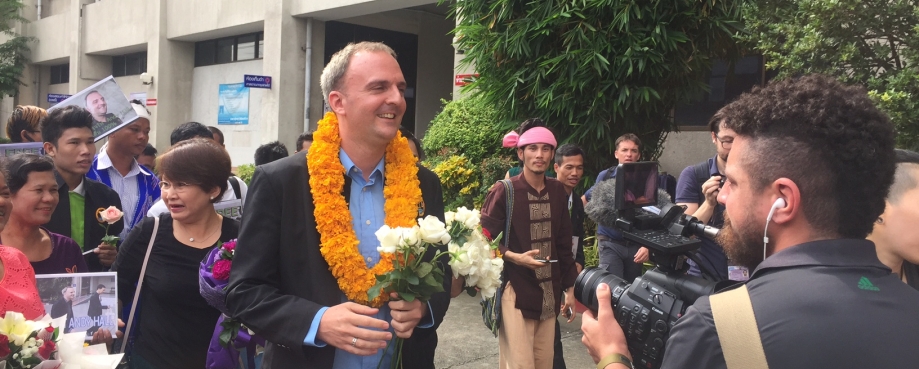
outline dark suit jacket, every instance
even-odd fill
[[[307,347],[302,343],[319,308],[340,304],[342,293],[319,249],[319,236],[313,214],[314,206],[309,187],[309,178],[305,156],[295,155],[256,168],[245,204],[246,213],[242,221],[228,290],[227,305],[231,314],[241,319],[246,325],[268,340],[263,368],[332,368],[335,348],[329,345],[322,347]],[[434,315],[434,328],[415,328],[411,338],[405,342],[404,368],[432,368],[436,338],[436,330],[448,309],[451,271],[444,261],[446,269],[444,285],[445,292],[436,294],[430,302]],[[440,181],[433,172],[419,166],[418,172],[424,203],[425,215],[434,215],[443,220],[443,201]],[[346,181],[344,192],[347,197],[350,182]]]
[[[101,296],[95,292],[91,294],[87,311],[87,316],[91,317],[95,317],[103,315],[103,309],[107,309],[109,307],[101,305]]]
[[[105,224],[98,221],[96,217],[96,209],[114,206],[123,211],[120,198],[117,192],[100,182],[84,177],[83,185],[85,197],[83,251],[88,251],[98,246],[106,233]],[[69,196],[70,189],[61,176],[55,170],[55,175],[59,188],[59,202],[50,220],[45,226],[50,231],[72,238]],[[106,269],[99,261],[98,256],[94,253],[89,253],[83,256],[90,272],[100,272]],[[125,221],[121,220],[110,226],[109,233],[117,236],[123,229]]]
[[[72,301],[68,301],[61,296],[52,306],[51,311],[49,315],[54,319],[58,318],[66,314],[67,318],[64,330],[65,333],[70,333],[72,327],[72,323],[74,316],[73,310]]]

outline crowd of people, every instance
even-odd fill
[[[94,113],[79,106],[60,107],[48,113],[38,107],[18,106],[7,124],[7,135],[15,142],[43,142],[45,155],[21,154],[0,161],[0,311],[19,311],[33,319],[45,312],[35,286],[35,274],[114,271],[118,275],[117,298],[123,305],[136,305],[130,355],[132,368],[203,368],[221,312],[200,296],[198,276],[200,263],[219,244],[238,238],[225,304],[231,316],[268,341],[259,365],[266,368],[370,368],[389,364],[395,357],[387,342],[404,337],[402,367],[433,368],[439,326],[452,298],[461,293],[464,280],[446,278],[443,291],[426,302],[395,300],[374,306],[361,305],[354,275],[372,275],[380,258],[374,231],[404,213],[412,219],[432,215],[444,220],[444,202],[439,178],[419,163],[423,156],[418,138],[399,126],[405,110],[405,81],[393,50],[381,43],[350,44],[335,54],[322,73],[321,89],[331,111],[323,120],[335,129],[300,135],[293,156],[281,142],[266,143],[255,152],[256,171],[249,184],[234,175],[221,130],[195,122],[182,123],[170,134],[170,147],[161,154],[149,143],[150,113],[139,101],[131,102],[139,118],[112,134],[97,152],[93,132]],[[919,153],[893,149],[894,128],[861,90],[822,76],[808,76],[754,89],[715,114],[708,125],[715,156],[681,171],[673,200],[701,222],[723,229],[717,241],[705,239],[687,273],[712,279],[742,281],[755,311],[765,358],[773,367],[906,367],[919,360],[910,348],[919,342],[919,267],[919,209]],[[488,235],[504,234],[499,251],[505,262],[500,301],[499,364],[501,368],[565,368],[558,318],[575,319],[574,280],[585,267],[585,205],[593,199],[593,188],[579,194],[587,153],[574,143],[561,144],[544,121],[528,119],[499,143],[514,150],[521,163],[490,189],[481,210],[481,225]],[[672,329],[662,360],[666,368],[730,368],[708,297],[702,297]],[[612,310],[608,286],[598,288],[599,310],[585,312],[582,329],[586,350],[603,368],[632,368],[630,348]],[[649,259],[649,248],[624,238],[621,230],[601,225],[596,233],[600,269],[631,282]],[[642,144],[637,135],[626,133],[611,143],[617,164],[641,161]],[[53,310],[73,316],[73,287],[66,287]],[[106,286],[99,284],[89,300],[89,314],[100,315]],[[111,206],[123,210],[123,219],[106,228],[98,212]],[[93,326],[93,340],[110,343],[120,333]],[[596,184],[616,177],[616,165],[597,174]],[[394,186],[405,173],[386,173],[394,168],[411,168],[410,180]],[[856,336],[872,337],[872,344],[861,350]],[[111,234],[121,238],[116,247],[102,240]],[[238,206],[237,218],[220,210]],[[326,213],[338,205],[344,214]]]

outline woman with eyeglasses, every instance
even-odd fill
[[[157,171],[161,178],[162,198],[170,211],[159,216],[159,229],[153,236],[154,218],[148,217],[132,230],[123,243],[113,267],[118,273],[118,298],[126,305],[132,303],[150,239],[155,236],[147,266],[131,336],[136,334],[131,352],[132,369],[159,368],[204,368],[209,342],[220,312],[208,304],[199,294],[198,273],[199,264],[212,249],[222,242],[237,238],[239,226],[238,221],[223,217],[215,211],[213,205],[227,189],[227,179],[231,174],[230,157],[226,151],[212,140],[197,138],[178,143],[157,159]]]
[[[36,274],[72,273],[89,272],[80,248],[73,239],[47,230],[41,226],[49,222],[59,200],[58,185],[53,173],[54,165],[50,157],[31,154],[18,154],[9,159],[7,180],[12,206],[7,224],[0,233],[0,237],[4,245],[16,248],[26,255]]]

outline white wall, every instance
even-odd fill
[[[710,132],[706,131],[691,131],[673,132],[669,134],[663,145],[664,149],[659,159],[661,166],[661,170],[678,178],[682,170],[688,166],[696,164],[714,156],[716,152],[714,146],[711,141]]]
[[[147,22],[142,20],[148,19],[148,15],[153,14],[155,2],[147,0],[119,0],[117,1],[103,1],[86,5],[84,9],[84,41],[83,52],[90,54],[125,48],[144,49],[148,38]],[[105,37],[105,35],[117,35],[117,37]],[[120,54],[124,52],[116,52]]]
[[[169,20],[166,25],[166,34],[169,39],[180,39],[198,34],[208,34],[204,37],[196,37],[197,40],[215,38],[259,31],[265,18],[265,1],[251,0],[164,0],[167,2],[166,9],[166,14]]]
[[[217,126],[225,134],[225,145],[235,166],[254,162],[254,153],[261,141],[260,133],[262,126],[258,119],[261,115],[261,99],[266,90],[256,88],[250,89],[249,114],[249,125],[217,125],[218,99],[219,84],[242,83],[244,74],[262,75],[262,60],[248,61],[194,68],[192,94],[192,120],[211,126]]]
[[[25,25],[23,35],[36,38],[38,41],[30,44],[30,58],[32,63],[43,63],[52,60],[67,58],[71,55],[72,44],[70,35],[75,32],[76,26],[71,23],[71,18],[69,13],[64,13],[45,18]]]

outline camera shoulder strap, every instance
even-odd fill
[[[748,290],[746,284],[737,288],[710,296],[711,308],[716,329],[728,369],[737,369],[741,368],[754,369],[769,369],[766,359]]]

